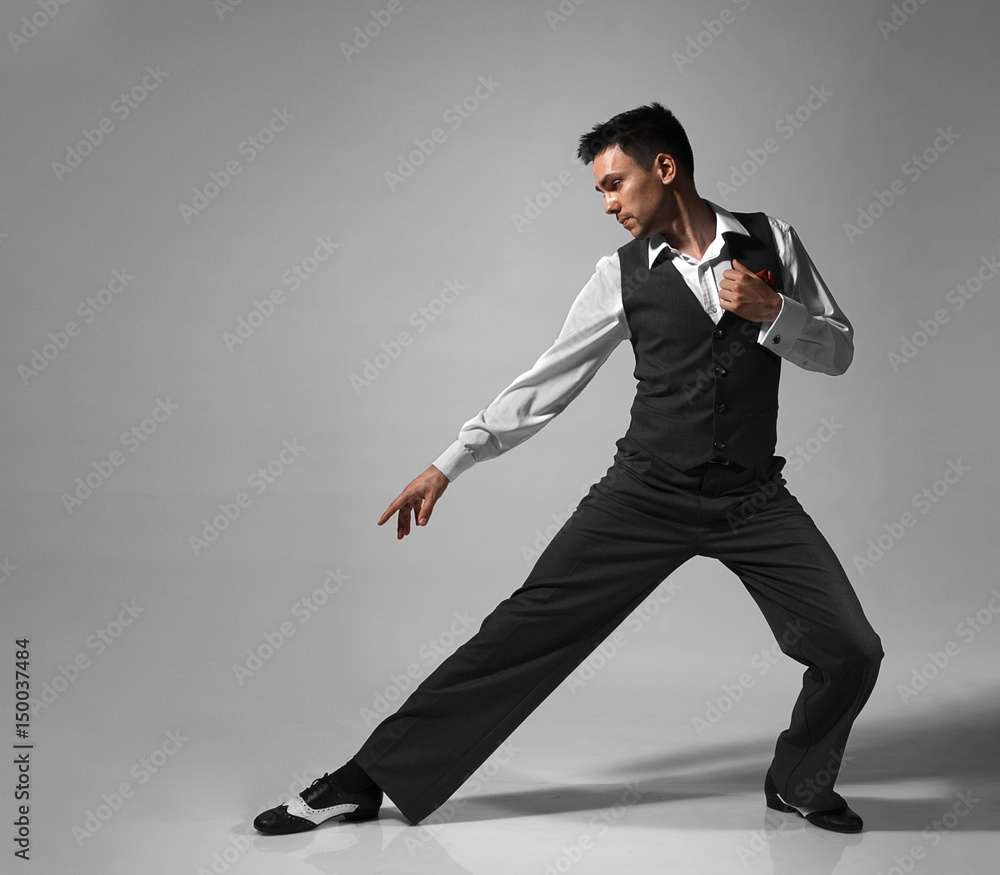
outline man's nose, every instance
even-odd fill
[[[620,211],[620,205],[614,195],[606,195],[605,200],[605,212],[610,215],[613,215]]]

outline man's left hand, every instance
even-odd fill
[[[764,281],[735,258],[732,269],[728,269],[723,273],[724,278],[720,285],[720,303],[723,309],[731,311],[748,321],[770,323],[776,319],[781,309],[781,296],[770,288]]]

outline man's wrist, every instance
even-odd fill
[[[784,298],[779,293],[774,293],[773,302],[771,306],[771,310],[767,319],[762,321],[765,321],[771,323],[775,322],[780,315],[783,305]]]
[[[469,451],[459,442],[455,441],[436,459],[432,462],[432,466],[438,469],[451,483],[462,473],[475,465],[476,461]]]

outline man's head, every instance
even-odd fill
[[[694,177],[694,158],[686,132],[671,111],[655,102],[616,115],[606,122],[594,126],[592,130],[580,137],[578,156],[585,164],[590,164],[601,152],[616,145],[643,169],[650,169],[657,155],[663,153],[671,155],[693,184]]]
[[[593,163],[596,189],[604,195],[606,213],[613,215],[635,238],[645,238],[664,231],[676,216],[678,201],[697,197],[693,182],[693,154],[685,131],[671,112],[656,102],[615,116],[581,137],[577,156],[586,163]]]

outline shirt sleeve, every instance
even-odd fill
[[[770,222],[783,268],[783,289],[781,310],[774,322],[761,324],[760,343],[794,364],[807,370],[833,375],[844,374],[854,358],[853,328],[826,285],[793,228],[785,222],[770,217]]]
[[[537,360],[531,368],[520,375],[487,407],[463,425],[455,442],[432,463],[451,481],[478,462],[497,457],[531,437],[558,415],[585,387],[621,341],[629,337],[622,301],[618,255],[614,255],[599,260],[594,274],[576,298],[555,341]]]

